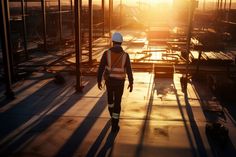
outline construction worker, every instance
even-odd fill
[[[128,77],[129,84],[128,86],[129,92],[132,92],[133,88],[133,77],[130,60],[128,53],[124,52],[123,47],[122,49],[121,45],[123,41],[123,36],[118,32],[117,32],[112,35],[112,39],[113,47],[104,52],[100,62],[97,77],[98,88],[101,90],[102,88],[102,78],[104,74],[105,70],[106,71],[108,72],[108,76],[105,80],[106,90],[107,90],[108,108],[111,117],[112,123],[112,131],[115,132],[119,130],[119,124],[118,126],[121,107],[121,99],[123,94],[126,75],[127,73]]]

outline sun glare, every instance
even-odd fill
[[[172,0],[148,0],[150,4],[159,3],[172,3],[174,1]]]

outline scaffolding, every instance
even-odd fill
[[[102,0],[98,1],[88,0],[84,1],[70,0],[9,0],[5,1],[1,0],[1,21],[4,27],[1,33],[3,66],[6,79],[6,93],[12,93],[12,84],[18,81],[22,73],[39,70],[54,71],[69,71],[75,74],[77,82],[75,86],[77,91],[81,92],[83,87],[80,77],[91,69],[96,67],[103,51],[111,46],[110,38],[112,33],[117,30],[122,31],[126,39],[123,44],[126,50],[130,55],[134,68],[141,69],[146,69],[151,68],[154,63],[156,68],[162,64],[171,68],[175,65],[175,70],[179,70],[188,72],[188,69],[199,71],[199,65],[202,55],[206,55],[205,50],[213,51],[212,47],[207,44],[202,36],[206,34],[207,38],[212,30],[217,32],[212,34],[223,34],[225,38],[230,37],[235,38],[234,29],[218,30],[224,26],[235,28],[233,20],[232,0],[216,0],[212,6],[216,6],[212,10],[208,10],[208,4],[206,0],[202,0],[202,11],[197,0],[186,0],[186,3],[181,3],[177,0],[173,1],[172,11],[178,16],[169,21],[178,21],[171,27],[168,19],[161,15],[167,13],[164,9],[158,10],[152,8],[148,1],[138,1],[131,6],[127,1]],[[212,25],[207,25],[213,16]],[[196,57],[199,60],[195,66],[190,63],[196,63]],[[201,17],[206,14],[212,16],[206,16],[206,19]],[[142,13],[149,11],[151,12],[145,15]],[[198,57],[196,54],[194,50],[198,50]],[[215,23],[220,23],[220,25],[214,26]],[[223,50],[220,46],[218,52]],[[93,75],[97,72],[93,70]],[[156,4],[157,7],[162,4]],[[193,18],[198,19],[193,21]]]

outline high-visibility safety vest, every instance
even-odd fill
[[[109,72],[110,72],[109,76],[114,78],[121,79],[125,79],[126,75],[125,64],[127,55],[125,54],[127,53],[117,53],[111,52],[109,49],[107,52],[107,61],[108,65],[106,67]]]

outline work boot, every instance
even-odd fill
[[[114,132],[118,132],[120,128],[118,124],[119,123],[119,119],[116,119],[112,118],[112,127],[111,131]]]

